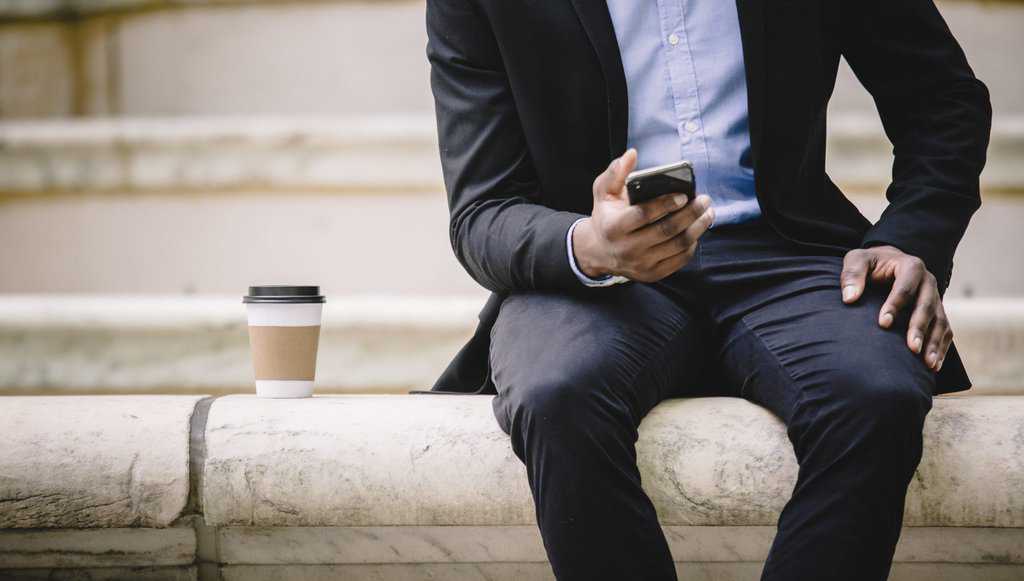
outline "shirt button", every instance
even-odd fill
[[[680,40],[678,36],[677,35],[673,33],[674,34],[670,34],[668,38],[668,42],[673,46],[678,44]]]
[[[687,121],[684,126],[686,130],[692,133],[697,131],[698,127],[697,123],[693,121]]]

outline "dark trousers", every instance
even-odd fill
[[[921,457],[923,423],[932,403],[935,376],[905,344],[906,314],[888,331],[877,326],[878,312],[889,289],[875,285],[854,305],[842,304],[839,282],[842,257],[810,252],[779,237],[764,221],[714,227],[702,239],[692,262],[658,284],[632,283],[571,294],[518,293],[504,300],[491,336],[491,375],[499,394],[492,400],[495,416],[527,470],[540,530],[554,573],[559,580],[672,580],[678,577],[653,505],[641,487],[635,449],[640,421],[663,398],[726,394],[745,398],[770,410],[785,422],[799,466],[798,480],[782,515],[761,579],[775,581],[885,581],[901,528],[906,490]]]

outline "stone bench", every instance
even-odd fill
[[[45,579],[72,569],[93,579],[317,579],[474,580],[552,579],[535,522],[525,471],[494,420],[487,396],[379,395],[320,396],[303,400],[266,400],[236,395],[217,398],[172,396],[4,397],[0,408],[0,579]],[[653,499],[683,579],[756,580],[773,535],[775,523],[796,479],[796,463],[782,423],[766,410],[740,399],[711,397],[667,400],[653,410],[641,426],[638,450],[644,486]],[[1024,577],[1024,396],[938,397],[926,423],[925,452],[908,496],[903,533],[891,579],[1009,580]]]
[[[0,395],[119,393],[252,393],[252,373],[244,310],[239,297],[216,297],[0,295]],[[317,376],[320,393],[395,393],[432,383],[472,332],[485,295],[429,297],[377,296],[330,296],[326,308]],[[950,299],[945,302],[957,336],[957,343],[975,387],[959,395],[1024,393],[1024,299]]]
[[[201,397],[179,396],[95,396],[87,397],[0,397],[0,580],[43,579],[67,569],[83,572],[91,579],[135,578],[145,580],[196,579],[196,535],[193,526],[182,526],[190,509],[190,421]]]

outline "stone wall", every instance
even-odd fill
[[[260,579],[541,580],[552,579],[536,527],[525,472],[493,418],[488,396],[320,396],[303,400],[263,400],[252,397],[123,396],[0,398],[0,424],[6,445],[0,455],[0,579],[51,579],[77,575],[92,579]],[[756,581],[774,534],[774,524],[794,482],[797,468],[783,424],[766,410],[737,398],[670,399],[654,409],[641,426],[638,452],[644,485],[655,504],[682,578],[733,581]],[[1013,395],[969,398],[938,397],[926,423],[924,456],[910,489],[892,580],[933,578],[1000,581],[1024,576],[1024,438],[1024,399]]]

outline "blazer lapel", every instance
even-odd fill
[[[608,111],[609,143],[611,153],[613,157],[621,154],[626,148],[628,125],[628,109],[626,81],[618,45],[610,15],[605,0],[571,0],[580,21],[596,53],[603,72],[606,88]]]
[[[739,19],[748,92],[748,111],[753,165],[756,173],[764,130],[765,104],[765,63],[764,0],[736,0]]]

